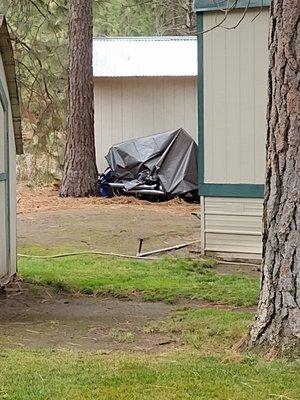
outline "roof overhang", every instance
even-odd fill
[[[125,77],[196,77],[198,68],[197,57],[197,36],[152,36],[150,37],[114,37],[94,38],[93,43],[93,73],[95,78],[104,78],[112,77],[116,78]]]
[[[265,7],[270,6],[271,0],[194,0],[193,4],[193,8],[194,12],[200,12],[215,11],[217,10],[222,11],[232,8],[236,9],[247,8],[256,8]]]
[[[1,56],[3,61],[9,95],[11,107],[14,130],[16,149],[17,154],[23,154],[23,146],[21,124],[21,119],[19,98],[16,77],[14,56],[9,33],[6,21],[5,16],[0,14],[0,48]]]

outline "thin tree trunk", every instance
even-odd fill
[[[95,158],[94,125],[94,107],[93,84],[92,57],[92,0],[69,0],[69,104],[68,131],[63,181],[61,186],[60,195],[66,197],[79,197],[96,195],[97,191],[97,170]]]
[[[270,14],[270,28],[269,41],[270,59],[268,89],[269,101],[267,115],[268,126],[267,143],[267,164],[266,187],[264,206],[263,256],[261,286],[261,294],[256,319],[251,329],[249,341],[250,346],[262,345],[282,351],[299,346],[300,340],[300,162],[300,0],[272,0]]]

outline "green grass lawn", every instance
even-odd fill
[[[215,308],[206,308],[202,309],[188,309],[180,310],[164,321],[156,321],[148,323],[143,330],[150,335],[158,332],[172,335],[173,334],[179,335],[181,343],[190,347],[190,348],[199,350],[203,354],[223,354],[230,350],[232,347],[244,337],[250,324],[253,319],[253,313],[249,312],[239,312]]]
[[[206,399],[233,400],[300,399],[300,381],[299,368],[296,364],[282,361],[268,363],[252,357],[245,357],[239,361],[214,355],[205,356],[190,352],[181,352],[158,356],[123,354],[101,355],[70,352],[33,351],[19,350],[11,351],[3,350],[0,354],[0,399],[19,400],[137,400]]]
[[[28,282],[55,286],[58,289],[89,294],[108,294],[118,297],[126,297],[138,292],[144,300],[158,301],[159,300],[171,302],[179,298],[194,298],[242,306],[253,305],[257,303],[259,291],[259,279],[254,277],[247,277],[228,275],[219,275],[215,273],[212,267],[215,263],[211,260],[203,261],[179,260],[165,259],[157,261],[138,261],[119,259],[112,259],[91,255],[52,259],[20,259],[19,266],[19,272],[23,279]]]
[[[155,354],[144,354],[140,352],[126,352],[92,353],[49,349],[43,350],[9,349],[0,347],[0,399],[19,400],[203,400],[300,400],[300,362],[283,360],[268,362],[261,357],[248,353],[239,353],[233,346],[245,337],[254,314],[246,309],[242,311],[212,307],[202,309],[179,309],[164,320],[148,322],[143,328],[144,335],[162,334],[165,338],[175,339],[176,345],[168,351]],[[138,292],[145,300],[161,300],[169,302],[181,298],[195,298],[242,306],[256,305],[259,292],[259,279],[254,277],[219,275],[213,269],[214,261],[164,260],[147,262],[104,258],[91,255],[57,259],[20,259],[19,272],[25,281],[40,284],[52,285],[58,290],[96,294],[110,294],[117,297],[126,297]],[[135,340],[131,333],[127,331],[126,342]],[[118,331],[113,331],[112,336],[120,335]]]
[[[0,399],[21,400],[135,400],[188,400],[250,400],[283,399],[298,400],[300,396],[300,363],[283,360],[267,362],[257,356],[249,354],[240,354],[232,350],[232,345],[244,335],[253,316],[252,313],[232,311],[220,309],[189,309],[177,311],[159,325],[150,323],[145,326],[145,332],[150,335],[158,331],[172,334],[177,332],[184,346],[167,353],[151,355],[150,354],[113,352],[108,354],[79,352],[63,350],[7,350],[0,347]]]

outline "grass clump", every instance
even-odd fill
[[[53,286],[58,290],[62,290],[87,294],[110,295],[121,298],[125,298],[137,293],[146,301],[157,301],[174,302],[177,298],[199,299],[243,306],[253,305],[257,303],[259,291],[259,280],[255,277],[249,277],[229,275],[219,275],[213,270],[214,260],[201,260],[197,261],[185,259],[181,260],[165,259],[154,261],[139,261],[107,258],[91,255],[51,259],[33,259],[21,258],[19,264],[19,273],[26,282]]]
[[[109,337],[113,340],[120,343],[130,343],[134,342],[135,338],[134,334],[132,332],[124,330],[118,329],[111,329],[109,332]]]
[[[144,332],[149,334],[158,333],[172,334],[178,336],[182,343],[200,351],[206,354],[222,353],[228,350],[245,335],[253,317],[253,314],[249,312],[239,312],[215,308],[206,308],[202,309],[192,309],[177,311],[170,317],[163,321],[156,321],[148,323],[144,328]]]

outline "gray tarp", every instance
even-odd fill
[[[117,180],[126,183],[126,189],[131,189],[141,184],[158,179],[165,193],[176,195],[187,193],[198,188],[197,145],[183,128],[136,139],[129,140],[110,148],[109,152],[106,158],[110,167],[117,178]]]

